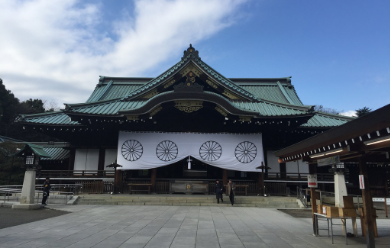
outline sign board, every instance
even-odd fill
[[[308,181],[308,187],[312,188],[316,188],[317,186],[317,174],[309,174],[307,175]]]
[[[373,202],[379,202],[384,203],[385,199],[384,201],[384,198],[372,198]],[[386,204],[389,205],[390,205],[390,198],[386,198]]]
[[[340,157],[338,156],[334,156],[330,157],[322,159],[318,159],[317,161],[317,165],[320,166],[325,166],[334,165],[340,163]]]
[[[363,175],[359,175],[359,185],[360,189],[365,189],[364,180],[364,176]]]

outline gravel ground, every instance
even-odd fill
[[[70,213],[64,211],[54,210],[43,208],[45,209],[31,210],[16,210],[9,207],[0,207],[0,229],[14,226],[41,220],[54,217]]]

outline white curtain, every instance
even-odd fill
[[[120,169],[149,169],[168,165],[184,159],[190,156],[210,165],[230,170],[253,172],[260,172],[261,170],[256,169],[264,160],[262,140],[262,134],[256,134],[198,133],[169,133],[147,132],[129,132],[119,131],[117,160],[119,164],[124,167]]]
[[[96,170],[98,169],[99,151],[98,149],[76,149],[75,159],[74,170]]]
[[[280,166],[278,160],[278,156],[277,158],[274,154],[273,155],[274,151],[267,151],[267,162],[266,166],[270,167],[270,169],[268,169],[268,172],[276,173],[280,173]]]
[[[286,165],[286,172],[289,173],[309,173],[308,164],[307,162],[303,162],[302,160],[298,160],[298,161],[287,162]]]
[[[105,158],[104,165],[104,169],[110,171],[114,171],[114,169],[112,168],[107,168],[106,166],[111,164],[114,163],[117,157],[117,149],[106,149],[105,152]]]

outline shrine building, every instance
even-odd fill
[[[67,142],[61,149],[69,151],[66,163],[56,164],[44,164],[40,177],[50,176],[52,180],[71,182],[113,180],[112,169],[106,167],[116,162],[123,167],[117,170],[116,183],[124,193],[128,183],[151,183],[153,191],[157,193],[172,193],[171,182],[211,183],[220,178],[225,183],[230,178],[237,183],[249,185],[248,194],[258,194],[264,184],[271,192],[278,188],[284,190],[307,182],[303,176],[308,173],[308,164],[301,161],[279,163],[273,152],[350,121],[354,118],[314,111],[314,106],[303,104],[291,82],[291,77],[271,78],[226,78],[202,60],[198,51],[190,45],[179,62],[155,78],[100,76],[98,83],[86,102],[73,104],[66,103],[65,108],[59,111],[28,115],[19,115],[17,121],[23,124],[23,128],[38,131]],[[319,177],[319,185],[333,182],[333,173],[327,179]]]

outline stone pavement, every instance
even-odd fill
[[[298,219],[272,208],[238,207],[164,206],[96,206],[71,205],[67,206],[56,206],[55,209],[72,212],[64,215],[0,230],[0,247],[133,247],[365,247],[365,238],[348,238],[349,245],[345,245],[345,239],[341,234],[341,226],[335,227],[335,244],[332,245],[329,236],[313,237],[311,219]],[[376,239],[377,247],[390,247],[390,220],[383,219],[378,221],[378,226],[380,238]]]

